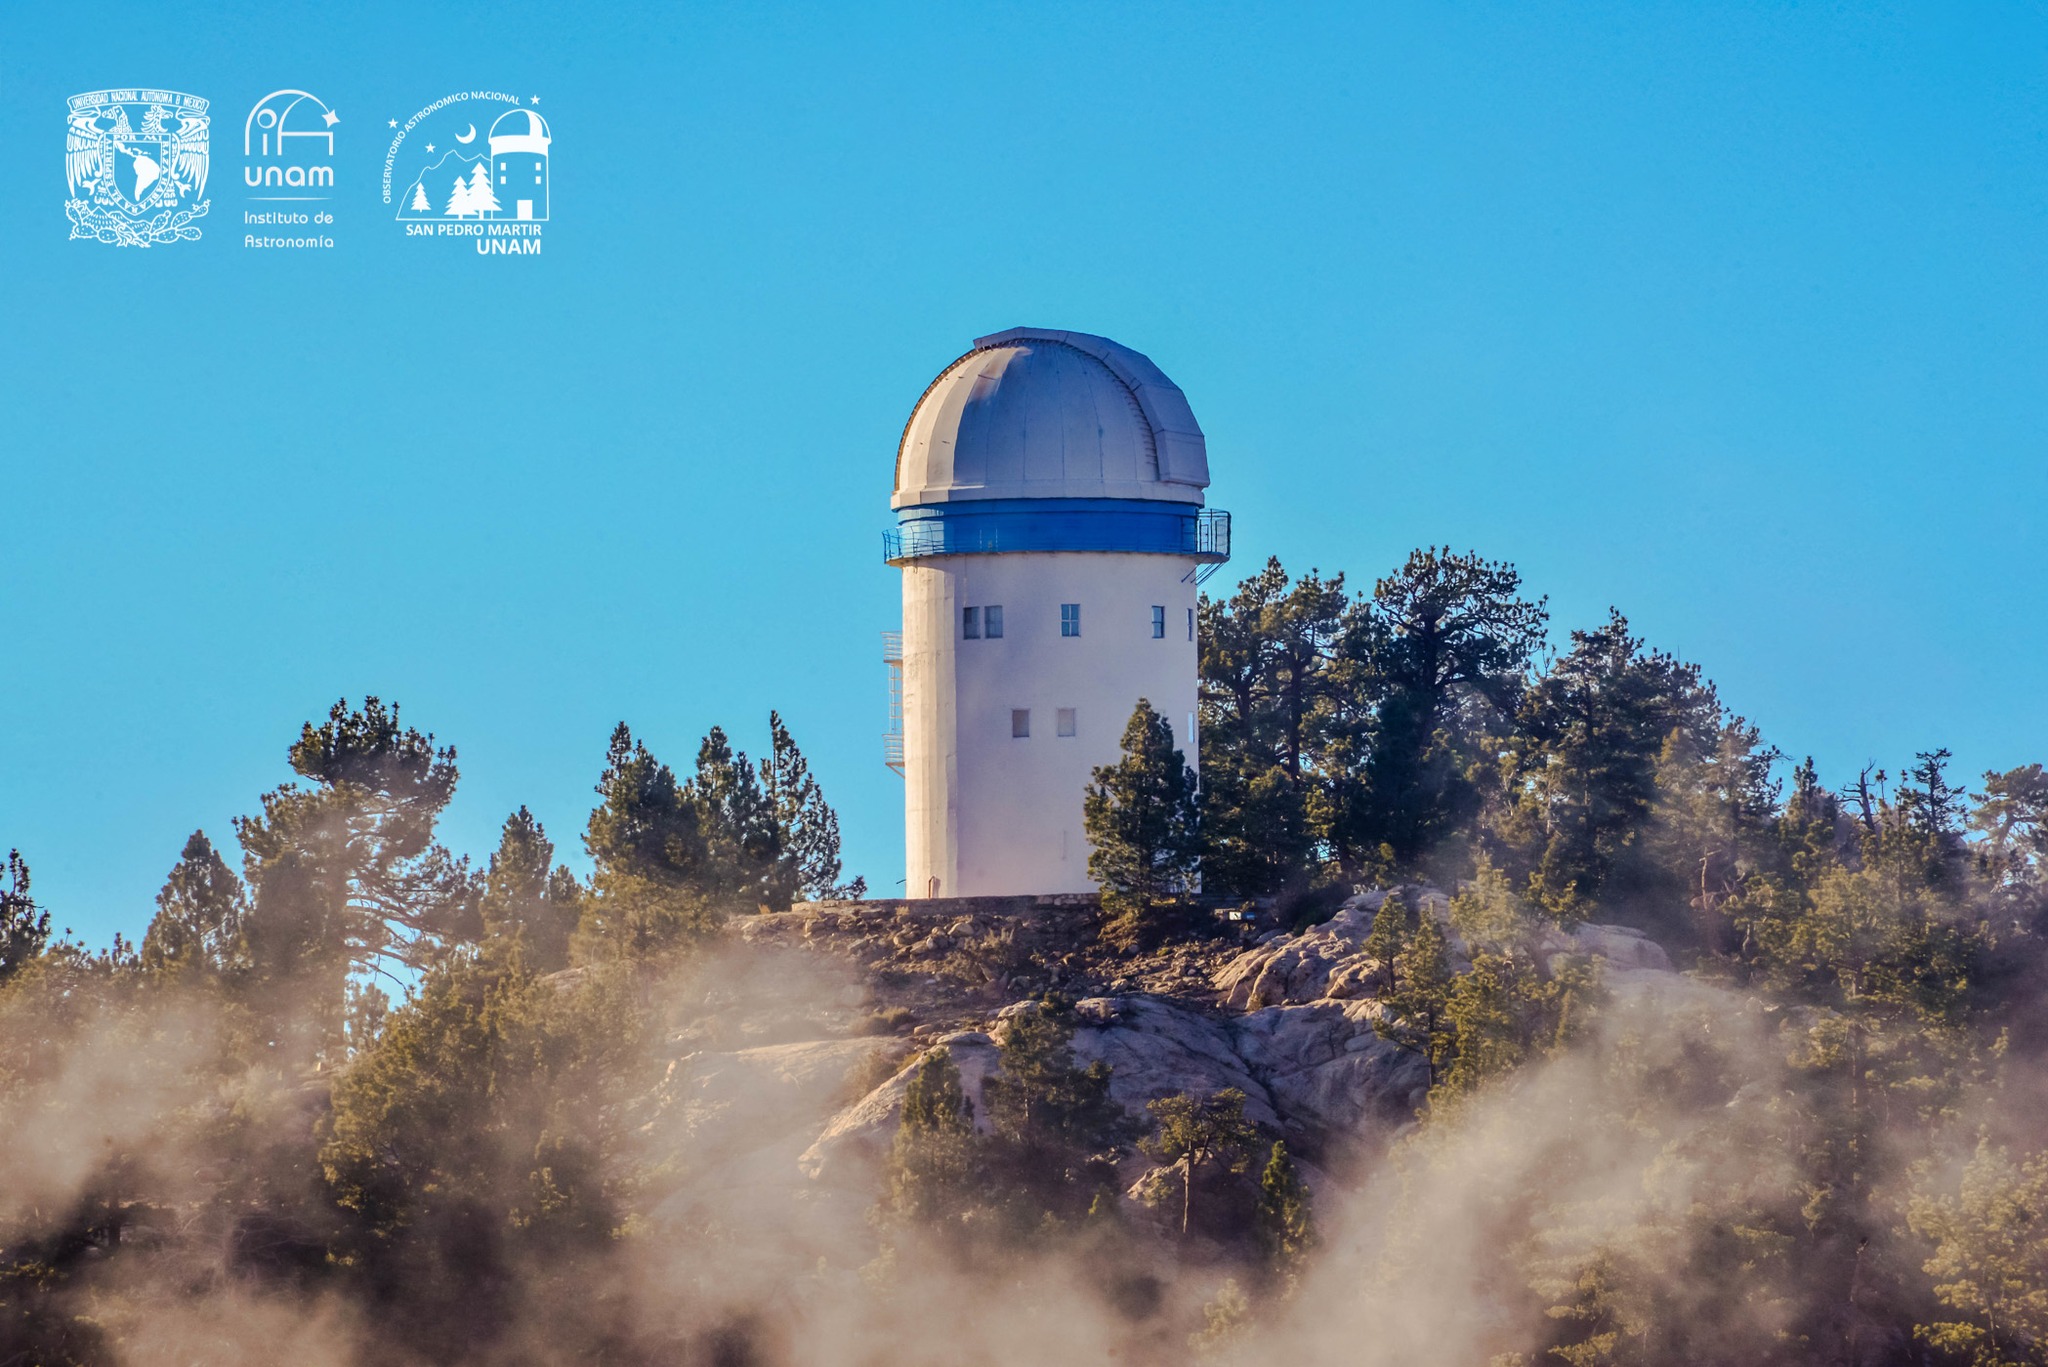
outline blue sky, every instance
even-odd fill
[[[713,722],[757,749],[779,707],[843,813],[850,865],[886,894],[901,876],[900,781],[879,760],[886,692],[877,634],[895,623],[897,579],[878,559],[895,441],[917,393],[972,337],[1022,323],[1103,332],[1151,354],[1185,389],[1210,438],[1213,504],[1235,513],[1237,574],[1269,555],[1370,580],[1430,541],[1514,560],[1565,630],[1620,606],[1652,641],[1703,663],[1731,703],[1833,781],[1946,744],[1967,773],[2048,757],[2042,520],[2048,503],[2048,21],[2035,6],[870,6],[109,4],[9,6],[0,27],[0,846],[21,846],[56,917],[92,941],[139,932],[184,836],[253,809],[303,720],[371,691],[459,748],[464,778],[445,833],[481,857],[507,810],[526,802],[573,855],[609,727],[623,717],[678,768]],[[405,239],[377,194],[388,121],[468,88],[538,95],[553,126],[552,214],[539,258],[498,258]],[[65,240],[64,100],[116,85],[160,85],[214,101],[213,211],[201,241],[139,251]],[[314,90],[341,114],[334,251],[266,254],[241,247],[238,126],[251,104],[282,85]]]

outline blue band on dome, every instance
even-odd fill
[[[1229,558],[1231,517],[1227,512],[1150,499],[976,499],[900,508],[898,529],[884,532],[885,560],[892,564],[937,555],[1062,551],[1097,551],[1170,554],[1217,564]]]

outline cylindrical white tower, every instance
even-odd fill
[[[1091,892],[1081,801],[1093,768],[1117,760],[1122,731],[1140,697],[1170,719],[1190,764],[1195,763],[1197,577],[1202,567],[1228,558],[1229,514],[1202,510],[1208,475],[1205,441],[1182,392],[1147,357],[1100,336],[1022,327],[983,338],[935,379],[914,408],[900,443],[892,502],[900,525],[886,536],[886,559],[903,570],[903,771],[906,781],[907,893],[911,898]]]

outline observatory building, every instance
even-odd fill
[[[547,221],[549,212],[549,151],[552,139],[547,124],[538,113],[523,109],[513,109],[501,114],[488,131],[487,139],[500,212],[520,221]]]
[[[1081,804],[1094,767],[1117,761],[1123,729],[1141,697],[1170,720],[1190,765],[1195,762],[1197,582],[1229,553],[1229,514],[1202,508],[1208,476],[1205,440],[1182,391],[1145,356],[1104,337],[1019,327],[980,339],[926,387],[899,442],[892,502],[899,526],[885,534],[885,560],[902,571],[902,631],[889,639],[893,708],[887,760],[906,778],[907,896],[914,898],[1092,892]]]

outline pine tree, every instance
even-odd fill
[[[587,958],[645,958],[669,953],[711,932],[720,917],[708,891],[708,853],[697,807],[674,777],[621,722],[610,737],[605,768],[596,787],[601,800],[590,816],[583,842],[596,867],[577,933],[580,954]]]
[[[1103,1186],[1115,1195],[1114,1173],[1101,1170],[1110,1155],[1124,1148],[1135,1135],[1129,1117],[1109,1095],[1111,1068],[1099,1059],[1084,1068],[1075,1063],[1071,1046],[1077,1019],[1070,1002],[1050,995],[1004,1022],[999,1035],[999,1072],[983,1086],[989,1123],[1001,1152],[1004,1179],[1014,1188],[1013,1203],[1023,1225],[1036,1225],[1045,1217],[1081,1214]]]
[[[1317,1235],[1313,1220],[1311,1195],[1283,1141],[1275,1141],[1262,1176],[1254,1217],[1254,1234],[1272,1266],[1279,1271],[1290,1271],[1317,1245]]]
[[[158,909],[145,934],[140,951],[144,970],[166,978],[217,977],[245,964],[244,922],[249,909],[246,888],[222,859],[203,832],[193,832],[157,897]]]
[[[706,849],[705,879],[708,892],[731,903],[735,909],[756,910],[772,905],[771,889],[780,861],[780,836],[775,812],[758,771],[745,752],[734,750],[722,728],[713,726],[700,745],[695,776],[684,787],[685,798],[694,806]]]
[[[1157,1131],[1141,1143],[1141,1148],[1170,1168],[1179,1167],[1182,1191],[1182,1235],[1191,1231],[1193,1191],[1202,1169],[1212,1165],[1232,1174],[1244,1172],[1259,1133],[1244,1113],[1246,1097],[1241,1090],[1229,1087],[1203,1099],[1183,1093],[1154,1100],[1147,1107],[1157,1122]]]
[[[888,1208],[898,1218],[928,1224],[955,1221],[974,1206],[979,1171],[971,1104],[964,1095],[958,1067],[946,1046],[938,1046],[924,1055],[906,1088],[901,1120],[890,1154]]]
[[[50,917],[31,898],[30,869],[18,850],[10,850],[6,866],[10,887],[0,891],[0,982],[4,980],[42,953],[50,935]]]
[[[1378,963],[1378,976],[1382,992],[1391,991],[1395,985],[1396,964],[1409,939],[1410,912],[1402,895],[1398,890],[1388,891],[1375,913],[1363,950],[1366,955]]]
[[[761,762],[761,786],[769,804],[777,835],[777,862],[769,879],[767,903],[772,910],[786,910],[795,899],[861,898],[867,889],[863,878],[841,885],[839,821],[778,713],[770,711],[770,755]]]
[[[1190,888],[1199,852],[1198,801],[1194,774],[1173,742],[1172,725],[1141,698],[1121,738],[1122,757],[1117,764],[1095,768],[1084,796],[1084,826],[1092,847],[1088,871],[1104,889],[1104,908],[1130,924],[1133,933],[1150,925],[1159,903]]]
[[[1416,1051],[1428,1065],[1428,1080],[1432,1088],[1452,1054],[1453,1036],[1446,1013],[1455,982],[1449,966],[1447,938],[1435,915],[1425,908],[1418,918],[1418,926],[1395,961],[1395,989],[1381,995],[1386,1011],[1373,1022],[1379,1034]]]
[[[1697,668],[1662,652],[1648,650],[1617,611],[1598,630],[1572,632],[1572,648],[1527,692],[1517,715],[1504,805],[1492,827],[1504,858],[1526,871],[1532,899],[1560,921],[1575,922],[1596,908],[1618,870],[1634,875],[1642,865],[1634,856],[1657,803],[1659,766],[1674,732],[1698,755],[1714,754],[1725,718],[1716,694]],[[1632,899],[1618,895],[1611,910],[1625,911]],[[1625,879],[1615,893],[1630,891]]]
[[[1944,1306],[1972,1316],[1971,1320],[1917,1326],[1919,1335],[1933,1346],[1975,1363],[2041,1362],[2048,1359],[2048,1154],[2035,1153],[2016,1163],[2005,1149],[1983,1139],[1960,1175],[1954,1194],[1917,1194],[1909,1205],[1910,1228],[1935,1246],[1924,1270],[1935,1278],[1934,1293]]]
[[[1531,657],[1543,641],[1548,618],[1545,601],[1520,598],[1520,577],[1514,566],[1443,548],[1417,549],[1396,573],[1380,580],[1344,643],[1344,663],[1359,676],[1371,703],[1358,714],[1367,719],[1362,782],[1353,809],[1340,815],[1348,822],[1347,843],[1361,847],[1386,843],[1398,864],[1409,865],[1478,811],[1479,793],[1467,775],[1483,729],[1513,715]]]
[[[236,820],[252,902],[243,921],[249,976],[262,1008],[288,1018],[304,1045],[315,1052],[340,1039],[346,983],[352,971],[371,971],[393,962],[417,972],[482,933],[470,869],[434,840],[437,824],[458,780],[455,751],[401,722],[399,708],[369,696],[359,710],[337,701],[323,726],[306,724],[288,759],[306,785],[287,784],[263,796],[261,815]]]
[[[431,213],[431,206],[423,182],[416,182],[410,206],[411,211],[419,213]]]
[[[570,941],[581,912],[581,888],[566,866],[553,865],[554,847],[542,826],[523,805],[504,822],[499,848],[491,857],[480,905],[487,944],[510,946],[516,940],[534,972],[546,973],[568,966]]]
[[[1305,884],[1315,858],[1312,814],[1330,806],[1320,788],[1329,763],[1325,744],[1339,687],[1331,672],[1348,613],[1341,575],[1327,581],[1313,571],[1296,583],[1275,558],[1224,601],[1204,599],[1200,607],[1203,869],[1206,886],[1240,895],[1264,895]]]
[[[444,212],[446,216],[460,218],[476,212],[472,199],[473,193],[467,180],[458,175],[454,180]]]
[[[469,183],[469,194],[466,206],[467,211],[474,212],[480,217],[498,212],[502,209],[492,185],[489,162],[480,160],[473,168]]]

